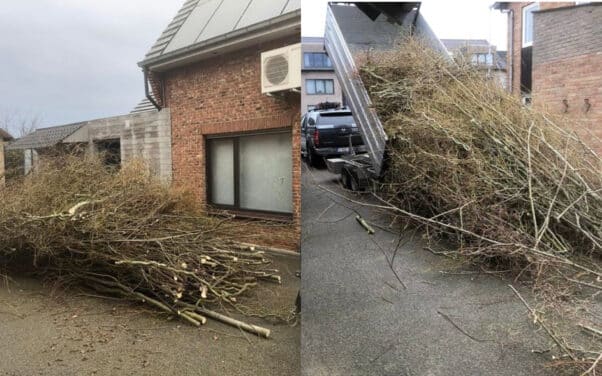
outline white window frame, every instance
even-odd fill
[[[525,40],[526,33],[525,22],[527,12],[537,10],[539,10],[539,3],[535,2],[535,3],[530,4],[522,8],[522,17],[521,21],[522,37],[522,47],[528,47],[533,45],[533,41],[527,42]],[[534,36],[534,24],[532,21],[533,33],[533,38]]]

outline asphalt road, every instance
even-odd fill
[[[368,375],[420,376],[479,375],[515,376],[526,375],[558,375],[557,370],[545,368],[554,353],[552,341],[529,319],[526,309],[508,286],[511,281],[460,266],[448,258],[427,252],[420,234],[410,237],[406,233],[391,268],[388,263],[400,237],[380,229],[371,237],[355,220],[356,211],[369,221],[387,226],[392,221],[385,214],[374,209],[352,203],[324,190],[320,186],[356,198],[353,193],[345,193],[331,174],[324,170],[311,169],[304,165],[302,194],[303,206],[302,270],[302,337],[301,352],[302,374],[307,376]],[[521,288],[521,293],[529,299],[529,292]],[[406,287],[396,278],[393,269]]]

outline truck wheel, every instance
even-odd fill
[[[346,169],[343,169],[341,173],[341,182],[344,188],[350,190],[352,189],[352,179],[349,173]]]
[[[360,191],[360,187],[357,181],[352,177],[349,179],[351,180],[350,187],[351,185],[351,190],[355,192]]]
[[[316,155],[312,149],[311,148],[307,150],[307,156],[308,164],[312,167],[319,167],[319,163],[320,157]]]

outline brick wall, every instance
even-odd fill
[[[582,5],[575,7],[565,8],[542,12],[535,14],[535,43],[533,60],[533,105],[546,107],[550,111],[576,120],[576,131],[602,155],[602,93],[602,21],[602,5]],[[562,102],[566,100],[568,107]]]
[[[172,127],[172,145],[173,181],[175,185],[191,190],[202,204],[206,204],[205,153],[205,136],[215,134],[232,133],[281,128],[290,129],[293,147],[291,153],[293,164],[293,223],[296,236],[294,246],[298,246],[300,236],[301,195],[300,191],[301,181],[300,138],[299,120],[300,114],[300,95],[295,93],[272,97],[261,94],[261,52],[300,42],[298,35],[214,58],[182,67],[163,74],[166,105],[170,108]]]
[[[582,5],[573,7],[542,11],[535,13],[534,18],[534,37],[536,44],[533,55],[533,64],[541,64],[556,60],[594,53],[602,51],[602,4],[597,5]]]
[[[521,60],[522,38],[522,11],[524,7],[534,2],[511,2],[507,4],[507,9],[511,10],[513,15],[508,15],[508,43],[507,66],[508,82],[511,82],[511,92],[516,95],[520,96],[521,92],[520,86],[521,84]],[[565,7],[574,4],[574,2],[539,2],[539,10]],[[533,38],[536,40],[537,36]]]

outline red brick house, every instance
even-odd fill
[[[209,0],[188,0],[139,65],[144,69],[148,98],[159,108],[169,108],[171,114],[173,181],[174,185],[190,189],[201,203],[209,208],[223,209],[242,216],[289,222],[298,245],[300,234],[300,138],[297,120],[300,116],[300,0],[255,0],[233,1]]]
[[[579,125],[576,131],[602,155],[602,83],[602,3],[586,2],[497,2],[493,7],[508,14],[508,54],[507,59],[509,90],[516,95],[521,95],[525,101],[547,108],[550,112],[561,114],[577,120]]]

